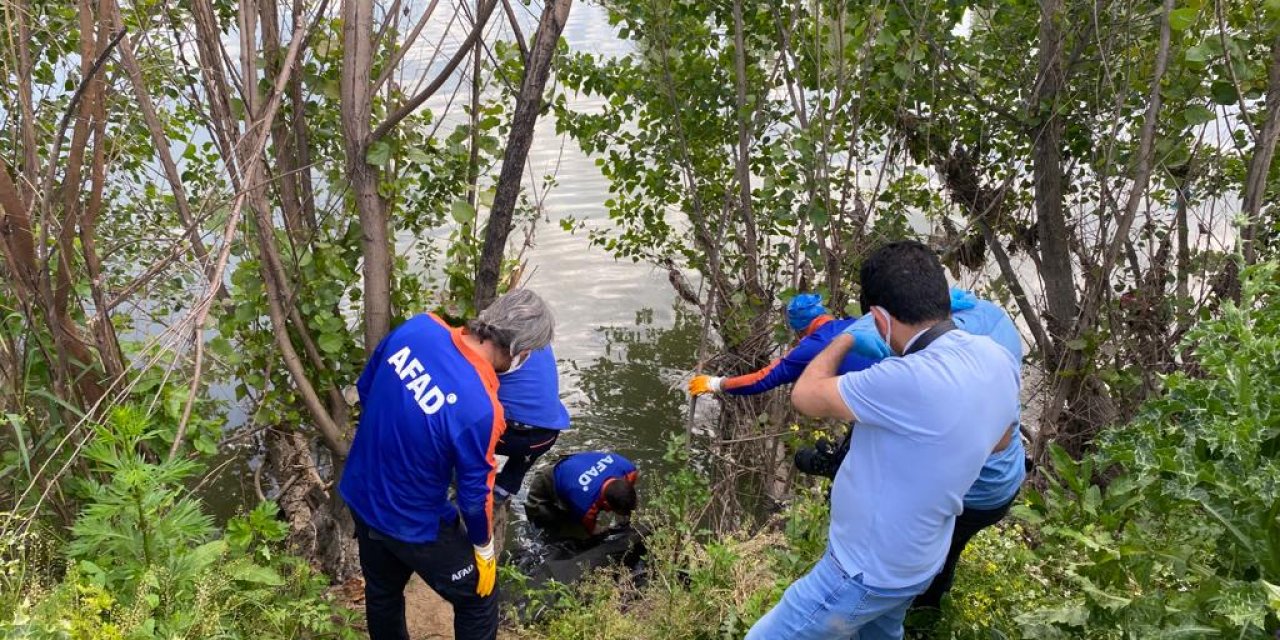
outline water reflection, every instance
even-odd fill
[[[632,460],[640,470],[641,502],[645,500],[644,492],[653,490],[653,479],[672,470],[662,458],[668,437],[683,432],[688,400],[682,384],[696,360],[701,328],[694,314],[679,306],[657,318],[653,308],[635,310],[633,324],[595,326],[592,337],[581,344],[561,345],[563,334],[558,331],[557,350],[562,397],[572,417],[572,426],[530,472],[526,480],[567,454],[590,450],[613,450]],[[523,496],[513,504],[507,535],[521,558],[539,557],[541,547],[529,528],[522,504]],[[561,314],[561,322],[573,322]],[[597,309],[595,315],[609,312]]]
[[[661,469],[666,437],[683,432],[687,399],[681,384],[695,363],[701,327],[691,313],[677,307],[671,326],[656,325],[652,309],[637,310],[633,326],[601,326],[596,332],[603,342],[603,352],[594,358],[562,361],[561,371],[566,403],[574,420],[574,426],[557,447],[560,453],[596,449],[613,449],[632,459],[644,472]]]

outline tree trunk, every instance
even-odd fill
[[[1161,83],[1167,67],[1171,38],[1169,19],[1174,0],[1164,0],[1160,26],[1160,39],[1146,112],[1138,143],[1132,183],[1124,209],[1120,213],[1117,226],[1096,271],[1089,280],[1084,301],[1070,334],[1073,341],[1081,340],[1096,328],[1104,299],[1111,287],[1111,275],[1121,250],[1129,240],[1129,234],[1140,205],[1147,191],[1154,164],[1154,146],[1155,130],[1161,106]],[[1041,428],[1044,434],[1037,442],[1035,455],[1038,460],[1047,460],[1049,442],[1056,440],[1073,455],[1081,454],[1096,429],[1114,420],[1116,416],[1115,406],[1103,382],[1096,375],[1085,375],[1084,349],[1064,349],[1052,394],[1045,406]]]
[[[1254,264],[1257,260],[1256,242],[1260,223],[1259,217],[1263,200],[1266,193],[1271,166],[1280,132],[1280,35],[1273,42],[1271,50],[1271,62],[1268,75],[1268,88],[1265,101],[1266,117],[1261,134],[1256,143],[1253,156],[1249,164],[1243,199],[1243,211],[1246,221],[1242,234],[1242,247],[1246,264]]]
[[[531,49],[522,84],[519,92],[493,204],[490,213],[475,285],[475,307],[477,311],[484,309],[495,297],[507,241],[537,118],[542,107],[544,90],[557,44],[571,8],[572,0],[549,0],[545,5]]]
[[[745,285],[753,305],[768,304],[759,275],[760,253],[758,234],[752,204],[752,191],[750,177],[750,153],[752,138],[752,111],[747,103],[747,81],[746,52],[742,0],[734,0],[733,8],[734,28],[734,52],[736,103],[738,131],[738,144],[735,171],[739,192],[738,210],[743,224],[743,261]],[[760,317],[761,322],[770,322],[768,316],[763,313]]]
[[[366,162],[371,130],[371,76],[373,56],[373,30],[372,3],[364,0],[344,0],[342,7],[343,29],[343,65],[341,73],[341,112],[348,180],[354,194],[362,231],[364,327],[365,350],[368,355],[389,331],[392,311],[390,294],[392,253],[386,203],[378,191],[382,171]]]
[[[1040,248],[1048,313],[1047,329],[1056,344],[1060,344],[1077,312],[1077,303],[1074,272],[1070,251],[1070,239],[1066,224],[1063,202],[1064,191],[1061,150],[1064,121],[1056,113],[1059,103],[1059,95],[1063,88],[1063,36],[1059,25],[1065,14],[1062,0],[1041,0],[1041,18],[1039,32],[1039,100],[1030,108],[1039,109],[1042,121],[1035,133],[1033,156],[1034,199],[1040,236]],[[1049,104],[1047,110],[1038,105]]]
[[[289,544],[296,552],[312,560],[335,582],[341,583],[359,572],[358,551],[354,535],[354,526],[348,510],[338,502],[337,473],[328,483],[323,479],[319,462],[327,457],[323,451],[314,451],[309,440],[296,429],[271,429],[266,432],[266,454],[264,462],[271,477],[278,479],[280,490],[275,497],[290,528]]]

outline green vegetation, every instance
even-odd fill
[[[273,502],[265,502],[218,530],[185,483],[201,470],[199,463],[184,459],[156,462],[151,448],[160,440],[142,409],[119,409],[98,430],[84,453],[90,472],[75,486],[84,504],[65,542],[54,543],[37,532],[15,529],[0,544],[0,636],[11,638],[90,640],[120,640],[136,638],[354,638],[348,622],[351,615],[324,595],[328,581],[300,559],[280,553],[279,544],[287,533]]]
[[[1006,524],[975,539],[942,616],[912,625],[956,638],[1264,637],[1280,628],[1280,306],[1276,260],[1280,239],[1280,0],[634,0],[442,3],[419,0],[80,0],[3,0],[0,71],[0,636],[45,638],[326,637],[351,635],[350,615],[325,596],[326,585],[357,574],[349,520],[331,491],[359,415],[343,394],[389,326],[426,309],[458,322],[474,315],[496,288],[519,284],[535,233],[556,217],[580,245],[663,270],[680,302],[676,331],[604,336],[632,352],[624,364],[605,356],[576,380],[599,422],[689,434],[667,452],[678,473],[647,482],[652,578],[643,588],[619,588],[608,575],[546,595],[553,613],[522,633],[542,638],[737,638],[823,550],[826,488],[789,477],[795,415],[783,392],[692,408],[671,386],[675,372],[738,373],[765,365],[789,339],[778,304],[800,289],[823,291],[832,310],[857,311],[854,275],[867,252],[887,239],[928,239],[959,282],[1004,305],[1027,332],[1027,379],[1036,381],[1031,452],[1039,470]],[[542,208],[556,176],[523,175],[537,114],[600,167],[610,193],[586,194],[581,211]],[[214,459],[261,472],[265,495],[223,526],[211,519],[203,469]],[[603,19],[578,33],[618,32],[618,56],[574,49],[558,39],[568,7]],[[755,517],[788,492],[798,497],[762,526]],[[550,259],[537,286],[568,288]],[[525,82],[554,65],[553,83]]]

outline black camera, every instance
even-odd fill
[[[794,457],[794,462],[797,469],[803,473],[825,477],[834,479],[835,475],[848,452],[849,438],[847,434],[838,444],[824,437],[820,437],[813,447],[808,447],[798,450]]]

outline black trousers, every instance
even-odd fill
[[[478,578],[472,546],[457,518],[442,523],[436,542],[410,543],[393,539],[369,527],[356,516],[355,521],[362,569],[365,581],[365,603],[368,629],[371,640],[409,640],[405,614],[404,588],[413,573],[417,573],[433,590],[452,605],[454,614],[454,632],[456,640],[493,640],[498,636],[498,595],[497,586],[489,597],[481,597],[476,594]]]
[[[971,539],[983,529],[995,525],[1008,513],[1016,496],[1002,506],[986,510],[966,508],[956,518],[950,547],[943,566],[926,591],[916,597],[912,604],[912,608],[940,608],[942,597],[952,586],[957,565],[963,551]]]
[[[496,454],[509,457],[503,468],[496,478],[494,486],[502,491],[495,491],[495,498],[511,496],[518,493],[525,476],[539,457],[549,451],[560,435],[560,431],[525,425],[510,420],[506,429],[495,449]]]

